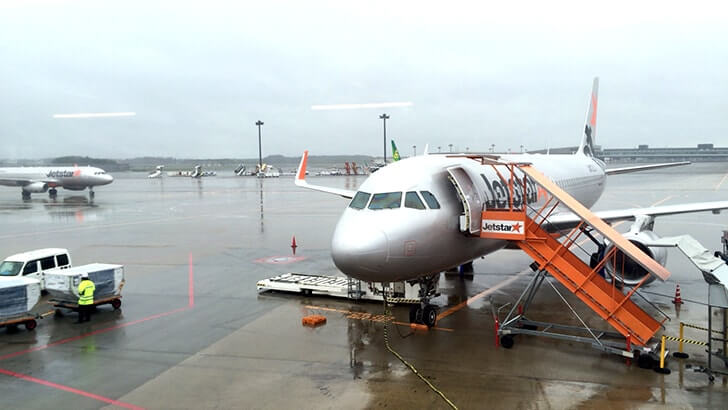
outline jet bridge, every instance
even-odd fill
[[[527,196],[527,178],[531,178],[549,195],[539,210],[532,208],[529,204],[521,203],[516,207],[511,200],[505,209],[487,209],[482,212],[480,237],[503,239],[510,241],[535,260],[531,267],[538,273],[523,292],[498,329],[503,347],[512,347],[514,334],[530,334],[590,343],[601,350],[629,357],[634,357],[629,345],[646,346],[668,317],[653,305],[664,317],[661,322],[655,319],[632,300],[647,279],[649,275],[635,286],[627,290],[617,286],[616,281],[608,281],[599,274],[609,259],[613,259],[616,267],[617,249],[654,275],[664,280],[671,276],[668,271],[562,189],[555,183],[528,163],[505,163],[492,158],[479,158],[482,163],[492,165],[501,176],[505,169],[509,173],[502,180],[507,180],[512,199],[514,190],[521,190],[522,198]],[[530,321],[524,315],[540,286],[545,280],[559,295],[582,324],[583,328],[556,324]],[[618,332],[591,330],[552,284],[544,279],[547,272]],[[580,237],[585,234],[591,239],[591,231],[596,231],[615,245],[592,268],[575,254],[581,248],[577,244]],[[554,235],[549,226],[548,218],[558,206],[564,206],[580,218],[581,222],[564,236]],[[579,331],[589,333],[587,337],[573,335]]]

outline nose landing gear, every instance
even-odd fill
[[[439,274],[419,278],[417,282],[420,284],[419,295],[421,301],[419,307],[417,304],[410,309],[410,323],[423,324],[430,328],[434,327],[436,324],[438,313],[438,307],[429,303],[430,299],[437,296],[436,290],[439,279]]]

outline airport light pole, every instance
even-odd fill
[[[453,144],[448,144],[449,148],[449,152],[452,153]]]
[[[383,120],[383,139],[384,137],[383,146],[383,162],[386,166],[386,159],[387,153],[386,155],[387,150],[386,143],[386,120],[390,118],[390,116],[385,113],[384,113],[378,117]]]
[[[261,172],[262,168],[262,153],[261,132],[261,126],[265,123],[259,120],[254,124],[258,127],[259,151],[259,163],[258,172]]]
[[[416,156],[416,145],[414,145],[412,146],[413,150],[413,156]]]
[[[441,151],[441,146],[438,146],[438,153],[442,152]]]

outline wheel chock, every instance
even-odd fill
[[[315,327],[320,326],[325,324],[327,320],[325,316],[319,315],[310,315],[308,316],[304,316],[302,319],[302,325],[304,326]]]

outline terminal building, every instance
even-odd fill
[[[638,145],[636,148],[606,148],[599,146],[595,147],[595,156],[607,162],[671,162],[680,161],[703,162],[717,162],[728,161],[728,147],[716,147],[711,143],[701,143],[694,147],[651,148],[645,144]],[[574,146],[561,148],[550,149],[550,153],[555,154],[573,153],[579,148]],[[528,151],[534,153],[546,153],[547,150]]]

